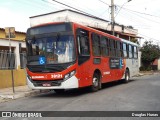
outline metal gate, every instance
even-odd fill
[[[5,70],[11,69],[15,69],[15,57],[16,57],[15,53],[11,52],[10,54],[9,51],[5,50],[1,50],[3,51],[0,51],[0,69],[2,70],[7,69]]]

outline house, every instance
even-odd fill
[[[5,30],[4,28],[0,28],[0,88],[12,87],[12,80],[11,69],[13,69],[14,82],[15,86],[25,85],[26,83],[25,76],[25,72],[23,68],[25,67],[25,60],[26,59],[22,60],[26,50],[25,41],[26,34],[23,32],[15,31],[15,35],[16,37],[12,39],[11,37],[11,55],[9,52],[9,39],[5,37]],[[19,46],[21,43],[23,53],[20,53]],[[22,63],[23,60],[23,65]]]

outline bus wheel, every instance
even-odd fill
[[[127,69],[125,73],[125,79],[123,81],[124,83],[128,83],[129,81],[129,70]]]
[[[58,94],[64,93],[65,90],[63,89],[54,89],[54,91]]]
[[[91,91],[94,92],[98,91],[100,87],[100,78],[99,74],[95,73],[94,73],[92,81]]]

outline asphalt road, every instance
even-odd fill
[[[18,100],[13,100],[8,102],[0,103],[0,111],[55,111],[160,111],[160,74],[155,74],[153,75],[148,75],[132,79],[129,83],[125,84],[118,82],[109,83],[105,84],[101,90],[93,93],[88,91],[87,89],[75,90],[69,90],[62,94],[57,94],[53,92],[52,92],[45,94],[24,98],[16,99]],[[116,118],[103,118],[97,117],[93,118],[90,117],[85,119],[91,120],[96,119],[102,120],[100,119],[118,119]],[[159,120],[160,118],[153,118],[155,117],[148,118],[144,117],[146,118],[140,118],[146,120]],[[137,119],[139,118],[135,118],[131,117],[132,118],[117,118],[123,120],[133,119]],[[65,119],[70,120],[71,118],[67,117],[69,118],[55,118],[58,119]],[[81,119],[83,120],[84,118],[77,118],[77,117],[73,119]],[[27,117],[22,119],[27,120]],[[2,118],[5,119],[9,119],[7,118]],[[53,118],[49,118],[47,119],[51,119]]]

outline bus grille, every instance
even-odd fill
[[[43,84],[47,83],[51,85],[52,86],[60,86],[63,81],[64,80],[33,80],[31,81],[34,85],[34,86],[38,87],[39,86],[43,86]]]

